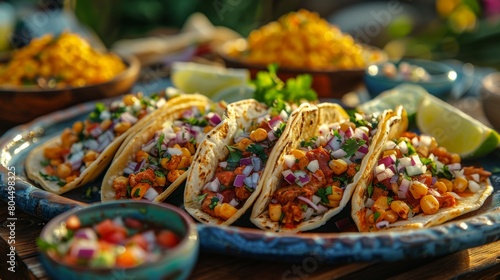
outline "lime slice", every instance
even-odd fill
[[[395,109],[397,105],[402,105],[405,109],[408,115],[408,119],[410,123],[414,123],[416,113],[420,102],[425,96],[430,95],[421,87],[416,85],[406,84],[402,84],[389,91],[386,91],[369,101],[359,105],[356,108],[357,110],[368,114],[370,113],[381,112],[387,109]]]
[[[174,86],[180,90],[187,93],[199,93],[211,97],[216,93],[226,88],[236,86],[243,86],[248,84],[249,78],[249,73],[247,69],[237,69],[225,68],[217,66],[207,65],[189,62],[175,62],[172,66],[172,81]]]
[[[416,122],[418,127],[422,133],[434,136],[438,144],[446,148],[450,152],[458,153],[463,158],[473,158],[483,156],[491,152],[499,145],[500,139],[500,135],[495,131],[449,104],[431,95],[427,95],[420,103],[416,117]]]

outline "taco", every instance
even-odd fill
[[[66,128],[61,135],[52,138],[32,150],[26,158],[26,172],[28,177],[46,190],[58,194],[64,193],[79,187],[96,178],[108,165],[124,140],[129,136],[154,119],[156,114],[168,114],[168,108],[176,104],[185,102],[190,97],[178,96],[168,100],[165,94],[146,96],[140,93],[135,95],[131,94],[125,95],[122,99],[114,101],[107,105],[103,103],[96,103],[95,109],[82,121],[75,122],[71,128]]]
[[[447,152],[445,148],[438,145],[433,137],[425,135],[418,135],[412,132],[404,132],[398,137],[388,139],[380,145],[383,150],[370,173],[369,179],[359,184],[352,198],[352,217],[359,230],[363,232],[399,228],[423,228],[441,224],[480,207],[494,190],[488,177],[492,174],[482,168],[462,166],[460,156],[456,154]]]
[[[391,127],[399,123],[401,119],[392,111],[386,111],[382,114],[374,115],[365,115],[355,114],[350,117],[343,108],[336,104],[328,103],[318,104],[318,113],[316,118],[303,114],[303,119],[297,123],[309,124],[295,131],[290,131],[291,135],[286,137],[286,142],[281,146],[274,170],[267,176],[267,183],[252,210],[251,221],[260,228],[265,230],[294,232],[311,230],[324,224],[332,217],[338,213],[347,205],[356,186],[360,180],[364,180],[366,170],[370,170],[374,163],[371,159],[379,153],[381,149],[378,144],[381,139],[387,137]]]
[[[283,138],[295,125],[294,120],[301,110],[312,106],[306,103],[292,112],[290,108],[281,109],[269,107],[253,99],[247,99],[228,105],[225,121],[208,134],[197,152],[193,161],[193,165],[188,174],[184,195],[184,206],[188,213],[201,222],[228,225],[237,220],[254,202],[263,186],[268,183],[266,174],[274,168],[277,155],[276,151],[280,146]]]
[[[222,121],[222,116],[226,108],[224,102],[214,103],[204,96],[195,94],[191,96],[191,100],[175,106],[171,107],[168,114],[156,119],[147,126],[143,127],[128,143],[120,155],[116,157],[103,178],[101,190],[101,201],[125,199],[144,199],[157,202],[162,201],[176,189],[187,178],[187,171],[191,165],[195,153],[200,143],[208,132]]]

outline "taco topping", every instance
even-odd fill
[[[106,148],[118,137],[126,132],[138,122],[142,118],[154,111],[166,103],[166,99],[157,95],[148,96],[127,94],[121,100],[112,102],[109,107],[102,103],[97,103],[94,109],[85,120],[75,122],[71,128],[67,128],[62,132],[59,144],[45,148],[44,153],[44,160],[40,163],[43,168],[39,173],[45,180],[57,182],[58,186],[64,186],[79,177],[81,173],[93,163]]]
[[[194,107],[185,111],[179,119],[165,122],[162,129],[156,133],[150,141],[144,144],[140,150],[136,152],[134,160],[128,163],[127,167],[124,171],[124,176],[119,176],[113,180],[113,187],[116,193],[114,198],[119,199],[125,198],[153,200],[181,176],[190,166],[198,145],[210,130],[222,121],[220,113],[214,111],[215,107],[207,106],[201,109]],[[224,108],[220,108],[218,111],[222,112]]]
[[[372,183],[368,186],[365,204],[365,223],[373,230],[382,229],[399,220],[406,220],[418,214],[432,215],[442,208],[457,206],[461,198],[481,190],[483,184],[491,174],[482,168],[468,167],[462,167],[460,155],[454,153],[450,153],[443,147],[439,147],[434,138],[426,135],[417,135],[411,132],[405,132],[399,139],[386,141],[382,155],[374,170]]]
[[[267,114],[259,118],[251,128],[245,131],[239,128],[234,139],[234,144],[226,147],[229,153],[227,158],[223,161],[219,162],[214,178],[203,187],[198,197],[198,201],[201,205],[201,210],[214,217],[224,220],[228,220],[241,208],[256,189],[263,172],[269,156],[274,146],[283,132],[287,122],[289,115],[288,111],[282,110],[279,115],[273,116],[273,109],[271,108],[271,114]]]
[[[278,222],[288,228],[294,228],[300,223],[309,219],[313,216],[322,214],[332,208],[338,207],[343,195],[346,186],[352,182],[361,165],[361,161],[368,152],[372,137],[376,131],[378,122],[376,118],[355,114],[350,121],[329,125],[321,125],[319,129],[319,135],[302,141],[299,148],[293,150],[288,154],[284,156],[285,168],[282,173],[283,177],[281,185],[274,194],[268,208],[270,219],[274,222]]]

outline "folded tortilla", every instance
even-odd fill
[[[168,114],[171,107],[178,104],[182,104],[193,99],[192,95],[180,95],[167,100],[163,97],[154,100],[148,96],[134,95],[133,104],[127,104],[122,100],[116,101],[107,106],[101,105],[96,106],[96,110],[106,111],[105,116],[92,112],[86,120],[83,128],[86,132],[76,133],[71,127],[65,130],[66,136],[60,135],[53,137],[32,150],[26,158],[26,171],[28,178],[35,182],[46,190],[58,194],[62,194],[82,186],[98,177],[107,167],[124,141],[155,119]],[[50,162],[45,153],[51,149],[60,149],[64,138],[69,135],[67,131],[71,131],[70,137],[77,137],[76,142],[72,141],[70,147],[66,147],[57,161],[71,165],[71,172],[78,172],[70,181],[53,175],[58,174],[58,165],[54,168],[50,167],[54,174],[47,172],[47,166]],[[131,127],[122,133],[117,133],[117,126],[119,122],[129,122]],[[87,163],[84,162],[84,155],[90,150],[95,151],[94,159]],[[106,119],[113,120],[111,125],[104,129],[100,128]],[[96,122],[90,118],[99,118]],[[117,119],[113,114],[118,115]],[[93,132],[94,136],[90,137]]]
[[[295,232],[311,230],[321,226],[338,213],[347,205],[356,186],[361,181],[366,180],[367,170],[371,170],[375,162],[373,158],[379,154],[381,149],[377,143],[389,136],[391,128],[398,124],[400,120],[393,111],[387,110],[378,117],[378,126],[373,128],[375,132],[370,141],[365,141],[368,146],[368,151],[361,161],[359,169],[348,183],[342,186],[341,198],[337,205],[328,205],[330,201],[314,201],[319,199],[319,189],[326,190],[332,185],[324,183],[318,188],[318,193],[314,193],[312,200],[304,197],[299,198],[291,193],[295,190],[303,192],[303,187],[292,189],[300,185],[298,180],[294,183],[286,182],[283,173],[291,170],[292,165],[295,169],[299,161],[297,157],[289,166],[286,158],[296,149],[300,147],[302,141],[308,141],[311,137],[325,135],[325,127],[335,130],[341,124],[349,121],[349,116],[338,104],[324,103],[318,105],[318,113],[304,111],[295,129],[289,130],[290,134],[285,138],[287,142],[282,144],[274,169],[268,174],[267,183],[252,209],[251,221],[258,227],[264,230],[279,232]],[[279,204],[282,210],[284,206],[272,197],[282,188],[291,187],[287,191],[293,204],[302,206],[297,210],[302,212],[301,220],[292,225],[281,223],[286,220],[285,211],[281,212],[281,219],[277,221],[274,213],[274,222],[271,217],[270,206]],[[316,172],[312,172],[308,164],[307,169],[311,172],[305,183],[316,183],[313,181],[324,174],[322,168],[330,168],[329,165],[314,169],[321,171],[320,176]],[[330,148],[328,157],[332,159],[332,153],[336,148]],[[324,143],[316,146],[327,147]]]
[[[218,182],[216,175],[217,170],[232,160],[229,149],[235,144],[235,139],[247,134],[266,119],[268,119],[270,108],[254,99],[249,99],[236,102],[228,105],[226,119],[217,127],[209,133],[201,144],[196,154],[186,182],[184,197],[184,206],[187,212],[200,222],[225,225],[230,225],[245,213],[259,195],[262,188],[269,183],[268,174],[275,166],[276,159],[285,139],[285,135],[289,135],[288,131],[297,129],[295,120],[302,110],[313,107],[305,103],[288,115],[285,127],[281,134],[275,141],[267,159],[267,163],[248,174],[245,181],[245,186],[233,186],[233,180],[227,186],[223,186],[224,189],[232,189],[235,193],[247,187],[251,188],[246,199],[238,201],[238,195],[228,203],[223,201],[228,197],[222,196],[222,183]],[[217,212],[217,207],[227,207],[234,211],[224,217],[210,214],[203,210],[204,200],[214,203],[209,207]],[[258,161],[257,156],[254,154],[249,157]],[[257,182],[249,180],[254,176],[258,178]],[[215,180],[219,183],[210,187]],[[239,164],[240,160],[236,159],[234,163]],[[210,188],[210,196],[207,196],[209,192],[206,188]],[[277,130],[270,130],[270,134]],[[230,206],[232,202],[235,206]],[[233,179],[236,185],[236,179]]]
[[[168,113],[158,117],[152,122],[145,126],[128,141],[127,145],[123,150],[113,161],[103,179],[101,189],[101,201],[124,199],[148,199],[158,203],[168,197],[186,178],[190,162],[186,161],[191,155],[180,154],[189,144],[193,154],[198,144],[207,134],[203,131],[210,125],[208,119],[210,113],[217,113],[219,117],[224,113],[225,103],[214,103],[203,95],[193,94],[190,99],[170,107]],[[145,181],[156,191],[148,190],[154,194],[134,198],[131,190],[135,185],[130,182],[132,176],[144,176],[144,170],[151,169],[152,178],[140,180]],[[130,189],[124,194],[114,186],[116,178],[122,179],[126,178],[126,185],[122,186]],[[147,158],[144,163],[138,162],[136,156],[139,152],[147,152]],[[181,173],[176,180],[170,181],[169,172],[177,172]],[[174,163],[176,157],[185,157],[183,167],[179,166],[180,162]],[[186,124],[189,118],[196,123],[199,119],[200,124]],[[131,170],[131,164],[135,166],[135,170]],[[158,180],[164,181],[159,186]],[[157,179],[158,175],[164,179]],[[175,133],[174,130],[179,130],[184,129]],[[170,175],[175,177],[178,175]]]
[[[429,154],[427,158],[418,152],[419,159],[413,158],[409,167],[402,166],[403,162],[399,157],[394,162],[394,167],[378,167],[385,161],[383,152],[373,159],[378,161],[373,168],[366,173],[368,179],[360,181],[353,195],[351,203],[351,215],[359,231],[363,232],[395,229],[424,228],[442,224],[466,213],[476,210],[482,206],[487,198],[492,194],[493,190],[488,173],[481,168],[472,168],[472,173],[477,175],[464,174],[463,166],[455,164],[447,165],[439,162],[439,158]],[[435,209],[440,209],[433,213],[425,213],[420,203],[419,193],[413,188],[413,184],[420,185],[419,181],[428,187],[426,194],[436,197],[434,204]],[[467,178],[469,187],[460,191],[450,187],[441,189],[436,184],[446,176],[452,184],[458,176]],[[390,150],[393,145],[391,140],[398,139],[403,131],[399,130],[390,137],[379,143],[382,150]],[[401,206],[391,205],[398,200],[414,205],[403,211]],[[384,190],[375,184],[388,179],[391,187]],[[390,209],[383,209],[376,205],[388,197],[387,203]],[[380,174],[387,171],[391,169],[388,175]],[[384,193],[375,195],[380,189]],[[395,212],[397,220],[392,217]],[[412,187],[415,192],[416,196],[412,193]],[[401,150],[398,143],[397,149]],[[402,180],[408,180],[405,184]],[[450,171],[449,167],[455,169]],[[427,162],[432,159],[432,163]]]

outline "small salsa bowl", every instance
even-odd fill
[[[40,254],[40,260],[48,275],[52,279],[176,279],[186,279],[191,272],[196,262],[199,250],[199,241],[195,223],[187,214],[178,208],[164,203],[160,204],[141,201],[111,201],[113,202],[98,203],[82,208],[73,209],[61,214],[49,221],[42,231],[37,243]],[[88,242],[76,243],[80,241],[95,240],[95,235],[87,232],[90,228],[98,233],[98,240],[106,240],[105,244],[98,243],[101,247],[108,244],[108,238],[112,238],[112,233],[104,238],[105,229],[96,227],[104,221],[119,221],[119,217],[125,222],[121,225],[127,228],[127,235],[135,231],[139,233],[148,234],[152,231],[157,234],[151,239],[146,237],[150,248],[158,248],[159,233],[168,231],[173,233],[178,237],[171,247],[162,247],[161,254],[138,265],[125,266],[119,266],[117,257],[111,262],[104,253],[89,253],[95,256],[91,258],[87,255],[89,248]],[[65,248],[63,244],[69,244],[58,240],[68,236],[72,236],[71,246]],[[67,233],[75,224],[75,219],[80,222],[79,230],[72,231],[73,235]],[[133,220],[141,222],[143,226],[148,226],[147,230],[141,231],[141,227],[133,226]],[[58,244],[57,251],[68,250],[67,254],[60,257],[52,246]],[[127,250],[141,243],[134,239],[133,244],[129,239]],[[112,268],[106,268],[102,267],[102,261],[113,263]],[[82,256],[96,262],[85,261],[85,266],[81,261]],[[75,258],[76,253],[80,262],[70,262],[71,257]],[[150,255],[134,254],[134,256],[152,256]],[[136,253],[137,249],[131,252]]]
[[[432,94],[443,99],[449,95],[457,81],[457,72],[447,65],[443,63],[428,60],[418,59],[403,59],[399,61],[393,61],[370,65],[366,70],[364,74],[364,79],[365,85],[371,97],[374,97],[387,90],[390,90],[398,85],[406,83],[418,85],[422,87]]]

